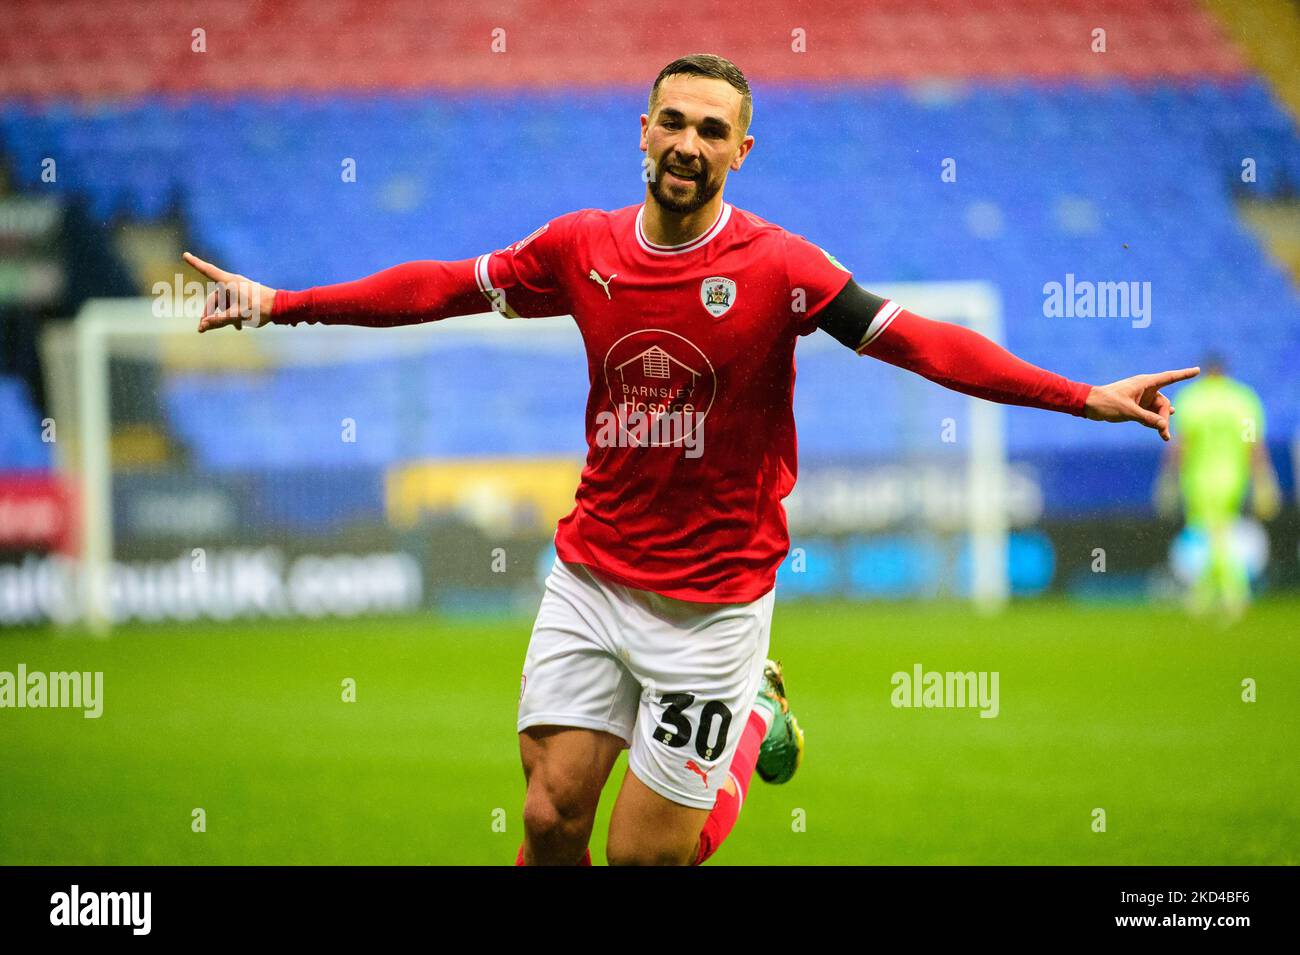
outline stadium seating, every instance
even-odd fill
[[[761,92],[754,130],[761,146],[732,184],[731,200],[829,247],[863,281],[992,278],[1003,290],[1007,343],[1028,358],[1086,380],[1107,379],[1136,368],[1197,363],[1210,348],[1223,350],[1246,380],[1266,381],[1275,427],[1295,429],[1300,383],[1288,372],[1300,356],[1300,305],[1286,278],[1241,224],[1232,206],[1234,188],[1279,195],[1300,188],[1300,146],[1294,126],[1263,86],[1253,83],[1132,86],[1018,84],[983,85],[937,98],[899,87]],[[351,278],[407,258],[462,258],[511,242],[555,214],[581,206],[618,207],[638,200],[633,94],[586,92],[577,111],[563,111],[557,94],[422,96],[389,95],[350,100],[151,101],[100,107],[5,108],[0,128],[21,169],[38,169],[40,155],[64,156],[59,188],[88,190],[100,215],[156,216],[174,192],[186,203],[196,246],[215,259],[287,288]],[[1045,318],[1043,284],[1076,280],[1151,282],[1151,326],[1137,330],[1128,319]],[[810,451],[854,450],[843,426],[842,376],[807,361],[798,388],[801,446]],[[1046,416],[1012,412],[1012,451],[1142,440],[1130,430],[1065,428]],[[204,437],[202,416],[186,419],[184,395],[208,384],[181,379],[173,384],[177,428],[211,453],[210,465],[246,466],[259,459],[257,445],[222,446],[224,431]],[[573,419],[560,417],[548,439],[510,417],[483,439],[484,445],[520,453],[573,447]],[[339,443],[285,440],[272,440],[261,461],[327,463]],[[451,430],[428,429],[413,454],[474,453],[474,439]],[[583,175],[574,177],[557,145],[582,143]],[[1256,160],[1257,183],[1240,183],[1242,157]],[[941,182],[940,162],[957,159],[957,183]],[[303,434],[299,422],[279,422],[266,434]],[[342,159],[356,159],[357,182],[342,181]],[[429,368],[424,377],[450,389],[452,382]],[[463,386],[482,389],[491,376],[477,375]],[[200,147],[205,140],[223,143],[219,155]],[[511,372],[527,381],[526,361]]]
[[[828,0],[792,7],[788,0],[748,0],[742,17],[728,0],[704,0],[665,12],[638,0],[603,0],[598,4],[557,4],[542,0],[520,0],[492,9],[476,4],[430,4],[422,0],[325,0],[267,3],[138,3],[133,0],[7,0],[0,35],[0,97],[123,96],[148,91],[223,93],[375,89],[568,87],[576,85],[642,86],[663,64],[682,53],[682,37],[701,38],[687,46],[724,50],[758,82],[889,82],[940,78],[1225,77],[1241,73],[1241,60],[1207,12],[1189,0],[944,0],[923,5],[905,0]],[[1093,51],[1093,30],[1106,30],[1105,53]],[[195,29],[203,29],[203,53],[193,52]]]

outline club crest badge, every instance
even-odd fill
[[[704,279],[701,285],[701,300],[703,305],[710,314],[716,318],[720,318],[734,305],[736,298],[736,283],[728,278],[715,276]]]

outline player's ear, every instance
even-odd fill
[[[649,118],[647,114],[641,114],[640,119],[640,125],[641,129],[639,149],[643,152],[648,152],[648,141],[647,137],[649,122]]]
[[[755,141],[753,135],[746,135],[742,140],[737,152],[729,166],[732,171],[739,171],[746,157],[753,146]]]

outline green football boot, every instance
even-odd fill
[[[772,715],[768,731],[761,745],[756,767],[757,774],[766,782],[777,784],[788,782],[801,763],[805,746],[804,734],[790,708],[785,692],[781,662],[768,659],[765,665],[756,704],[766,707]]]

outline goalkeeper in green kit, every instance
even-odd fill
[[[1186,387],[1177,395],[1178,439],[1170,445],[1157,486],[1157,506],[1166,515],[1175,509],[1179,489],[1184,503],[1187,527],[1204,535],[1210,554],[1190,592],[1190,608],[1198,614],[1219,608],[1230,621],[1243,614],[1251,594],[1246,564],[1233,548],[1233,531],[1253,479],[1253,508],[1256,516],[1266,521],[1276,515],[1280,506],[1278,482],[1266,450],[1263,407],[1257,394],[1248,386],[1225,375],[1223,360],[1216,356],[1206,360],[1202,379]]]

